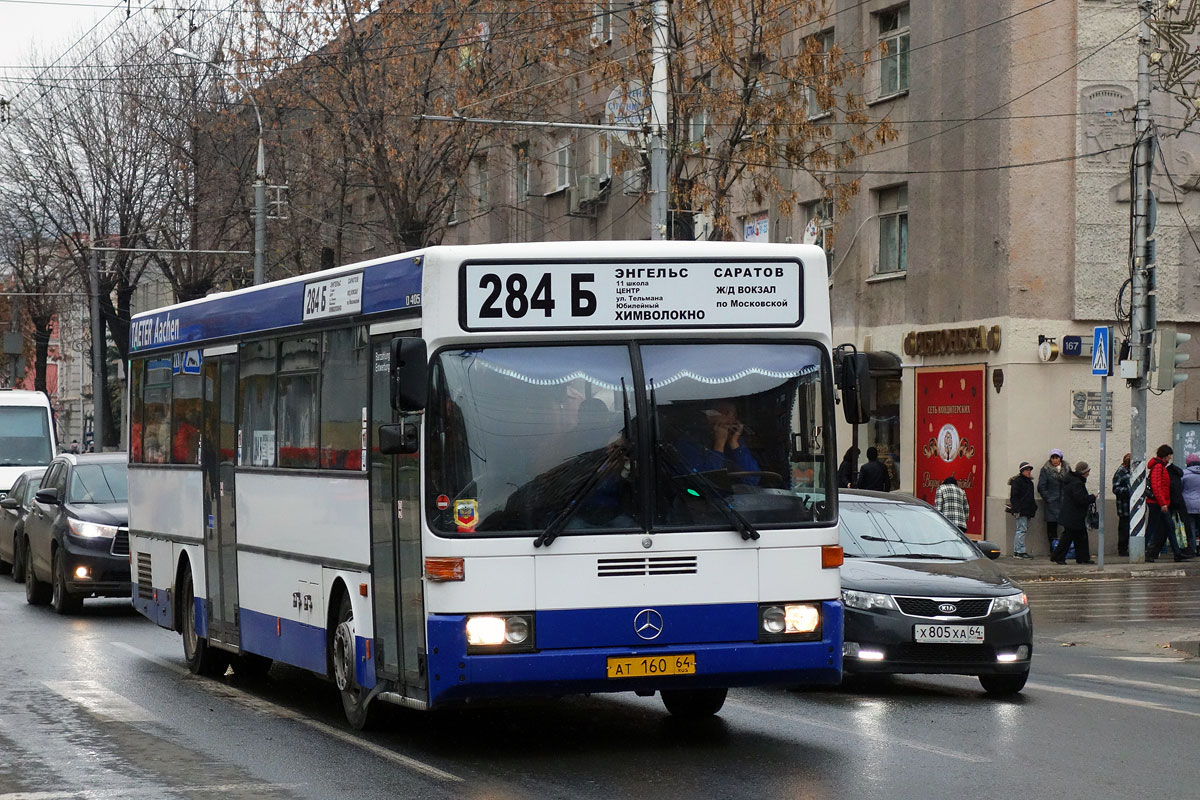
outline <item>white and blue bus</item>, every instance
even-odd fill
[[[834,384],[825,256],[814,246],[638,241],[433,247],[210,297],[138,315],[131,324],[129,504],[135,606],[161,626],[182,632],[187,663],[197,674],[260,669],[278,660],[334,679],[350,722],[361,727],[376,700],[424,709],[477,698],[627,691],[660,695],[671,714],[717,713],[730,686],[839,682],[842,642],[834,442]]]

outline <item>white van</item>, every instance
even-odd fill
[[[18,476],[32,468],[48,465],[57,453],[51,407],[47,396],[41,392],[9,389],[0,389],[0,497],[4,496]]]

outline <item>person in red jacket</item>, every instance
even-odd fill
[[[1165,541],[1170,543],[1175,562],[1186,560],[1175,539],[1174,522],[1170,508],[1170,477],[1167,468],[1173,457],[1173,450],[1169,445],[1163,444],[1157,449],[1155,457],[1150,459],[1147,465],[1147,488],[1146,497],[1148,526],[1145,558],[1146,562],[1154,562],[1162,548]]]

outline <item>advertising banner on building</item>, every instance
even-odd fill
[[[946,477],[953,475],[965,493],[969,504],[968,536],[982,538],[984,526],[985,469],[985,388],[986,370],[984,365],[921,368],[916,370],[914,485],[916,495],[930,504],[934,503],[937,489]]]

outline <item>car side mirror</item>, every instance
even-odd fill
[[[49,505],[58,505],[60,502],[57,489],[53,488],[40,489],[36,494],[35,499],[39,502]]]
[[[427,401],[427,382],[428,358],[426,344],[423,339],[415,337],[396,337],[391,340],[390,369],[390,399],[393,409],[403,412],[419,412],[425,409]]]
[[[1000,548],[995,544],[985,541],[976,541],[975,545],[985,556],[991,560],[995,560],[998,559],[1001,553]]]
[[[420,443],[419,426],[418,422],[401,422],[393,424],[384,424],[379,427],[378,435],[380,452],[386,455],[413,454],[418,452]]]
[[[0,507],[11,510],[19,509],[21,504],[18,498],[11,496],[6,496],[2,499],[0,499]]]

